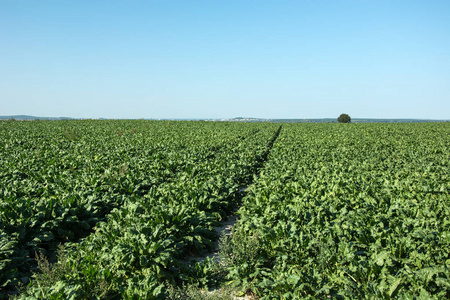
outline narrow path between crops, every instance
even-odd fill
[[[233,227],[238,220],[235,213],[239,208],[239,206],[234,213],[229,216],[228,215],[226,220],[220,222],[220,226],[213,227],[215,230],[219,237],[227,236],[228,237],[232,235],[232,231]],[[269,142],[266,150],[261,157],[257,158],[255,162],[256,170],[255,175],[259,176],[259,174],[263,168],[265,163],[268,159],[268,156],[272,148],[274,143],[277,139],[281,131],[282,126],[280,126],[272,138]],[[219,238],[214,244],[213,250],[208,252],[203,253],[199,256],[192,257],[188,257],[187,260],[201,263],[205,261],[209,258],[218,262],[220,261],[219,250]],[[243,198],[248,187],[248,186],[239,188],[239,198]],[[248,300],[255,299],[251,296],[237,297],[237,296],[233,298],[236,300]],[[215,292],[213,291],[208,292],[212,294]],[[250,185],[254,183],[252,182]]]
[[[220,222],[220,226],[213,227],[220,238],[224,236],[224,235],[228,237],[232,234],[232,229],[234,225],[237,221],[237,216],[234,214],[237,210],[231,215],[227,216],[226,220]],[[202,254],[200,256],[190,257],[187,258],[188,260],[196,262],[204,262],[208,258],[218,261],[219,259],[219,239],[214,242],[213,250]],[[244,193],[247,188],[240,188],[240,194],[244,195]]]
[[[277,139],[281,131],[282,127],[280,125],[269,142],[266,150],[261,156],[257,158],[255,162],[256,170],[255,175],[258,176],[268,158],[268,156],[272,148],[274,143]],[[230,236],[232,233],[232,229],[234,225],[237,221],[237,216],[233,213],[232,215],[228,216],[226,220],[220,222],[221,226],[214,227],[219,237],[226,236]],[[213,251],[202,253],[202,255],[194,257],[188,257],[187,259],[191,261],[202,262],[209,258],[217,260],[219,259],[219,239],[214,244]],[[243,198],[248,187],[241,187],[239,191],[239,198]]]
[[[223,238],[224,235],[228,237],[232,234],[232,229],[235,224],[238,220],[236,215],[234,214],[237,210],[231,215],[229,217],[228,215],[226,220],[220,222],[220,226],[213,227],[220,238]],[[195,262],[201,263],[205,261],[209,258],[220,263],[219,246],[219,239],[214,242],[214,246],[212,251],[204,253],[200,256],[193,257],[189,257],[188,260]],[[237,296],[232,297],[235,300],[251,300],[256,299],[251,296],[246,295],[241,297]],[[213,295],[218,292],[220,293],[220,289],[213,289],[205,292],[205,294],[209,295]],[[239,189],[240,197],[243,197],[247,188],[247,187]]]

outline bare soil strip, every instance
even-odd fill
[[[219,223],[222,225],[214,227],[215,230],[220,237],[224,235],[229,236],[232,234],[232,229],[233,225],[237,222],[237,216],[233,214],[233,215],[228,216],[226,221],[223,221]],[[189,257],[188,256],[187,260],[197,262],[202,262],[206,260],[208,258],[218,261],[220,260],[219,253],[219,240],[215,240],[213,250],[205,253],[204,251],[201,256]]]

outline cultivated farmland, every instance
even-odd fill
[[[236,234],[253,244],[251,264],[240,263],[228,267],[240,283],[256,292],[269,298],[302,298],[390,299],[394,298],[409,299],[448,298],[450,294],[450,171],[450,123],[440,124],[340,124],[285,125],[271,152],[263,170],[255,184],[251,186],[239,212],[241,220],[235,228]]]
[[[241,290],[266,299],[336,299],[445,298],[450,296],[450,177],[450,123],[376,124],[291,124],[124,120],[84,120],[80,121],[62,121],[0,122],[0,292],[5,298],[30,278],[32,283],[21,289],[20,297],[42,299],[161,299],[169,297],[171,287],[192,284],[201,288],[222,284],[224,279]],[[234,227],[232,238],[222,238],[221,247],[222,262],[190,263],[189,258],[213,247],[213,242],[219,238],[213,227],[236,210],[239,220]]]

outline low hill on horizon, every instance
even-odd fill
[[[75,118],[65,117],[42,117],[26,115],[12,115],[10,116],[0,116],[0,120],[12,120],[10,119],[19,120],[70,120]]]

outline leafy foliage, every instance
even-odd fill
[[[240,235],[259,236],[262,257],[256,258],[273,263],[273,268],[255,267],[253,275],[260,269],[258,277],[247,275],[247,281],[259,283],[243,286],[251,289],[263,299],[326,298],[330,297],[351,299],[374,298],[380,299],[425,297],[439,299],[448,298],[450,294],[450,242],[448,235],[450,228],[449,184],[450,128],[447,123],[435,124],[360,124],[356,127],[341,127],[334,124],[317,124],[285,125],[258,180],[249,189],[239,212],[241,219],[234,231]],[[228,265],[230,275],[239,272],[240,265]]]
[[[278,125],[268,124],[262,128],[255,124],[238,124],[195,122],[115,121],[62,121],[58,122],[16,122],[12,124],[2,123],[1,132],[6,142],[3,149],[5,154],[1,167],[2,177],[0,221],[1,238],[0,281],[5,290],[12,290],[23,276],[29,276],[29,270],[35,267],[34,253],[38,253],[41,266],[46,266],[42,254],[47,256],[51,266],[57,259],[54,254],[59,243],[64,243],[65,261],[71,272],[56,272],[47,266],[44,271],[59,276],[40,280],[34,280],[24,296],[51,298],[84,297],[89,294],[98,297],[105,294],[115,297],[134,298],[164,297],[164,282],[180,283],[192,281],[192,276],[198,276],[194,266],[184,262],[187,257],[212,246],[212,241],[218,238],[213,226],[236,207],[240,187],[252,180],[257,159],[265,153]]]
[[[351,119],[349,115],[348,114],[344,114],[344,113],[340,115],[337,120],[340,123],[350,123],[351,121]]]
[[[214,297],[226,299],[227,295],[205,293],[200,289],[215,285],[224,277],[234,286],[265,299],[353,299],[374,298],[379,299],[450,298],[450,217],[449,194],[450,128],[448,123],[392,124],[358,124],[350,127],[333,124],[284,124],[281,132],[279,124],[145,121],[86,121],[0,122],[0,268],[0,298],[12,292],[28,277],[32,281],[17,297],[43,299],[161,299],[180,296],[202,299]],[[213,227],[238,207],[240,217],[231,237],[221,239],[222,266],[210,260],[203,263],[190,262],[189,258],[209,248],[218,237]],[[250,185],[242,199],[240,188]]]

